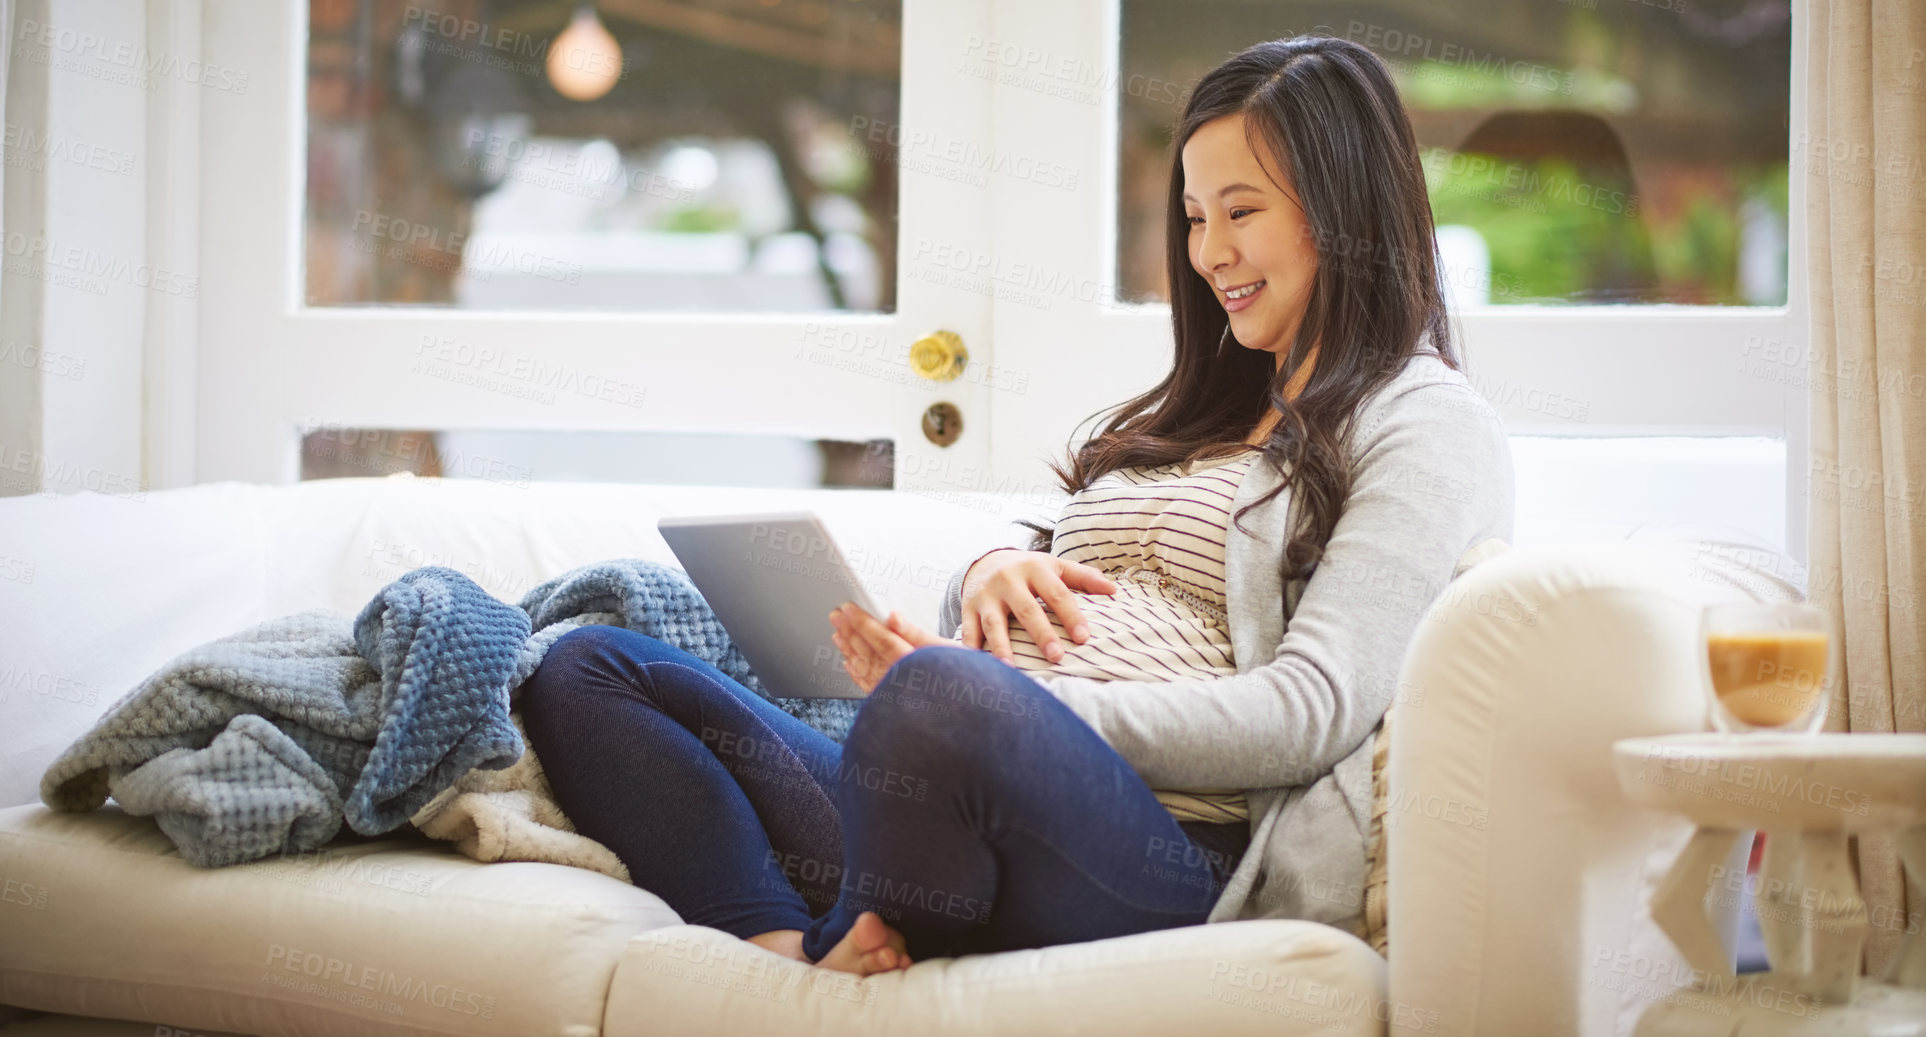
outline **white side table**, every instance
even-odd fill
[[[1620,740],[1612,747],[1620,787],[1635,802],[1684,814],[1699,826],[1653,898],[1652,917],[1694,970],[1691,996],[1657,1002],[1643,1013],[1636,1033],[1642,1037],[1682,1035],[1879,1035],[1883,1037],[1926,1037],[1926,933],[1908,932],[1888,974],[1877,982],[1858,976],[1869,920],[1848,859],[1848,834],[1865,831],[1896,830],[1904,868],[1916,885],[1926,886],[1926,735],[1838,734],[1793,735],[1703,733]],[[1737,977],[1706,910],[1705,898],[1740,833],[1754,828],[1768,834],[1754,899],[1771,970]]]

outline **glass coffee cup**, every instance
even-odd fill
[[[1812,606],[1778,603],[1721,603],[1704,607],[1701,625],[1713,725],[1722,732],[1812,733],[1822,726],[1827,712],[1826,679],[1830,630],[1824,613]]]

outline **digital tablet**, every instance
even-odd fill
[[[800,698],[862,698],[867,696],[843,668],[842,654],[833,641],[829,613],[848,600],[883,620],[888,612],[878,609],[817,515],[808,510],[774,513],[668,517],[658,521],[658,530],[768,692],[774,696]]]

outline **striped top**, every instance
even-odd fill
[[[1079,645],[1068,637],[1053,610],[1046,609],[1065,650],[1057,664],[1049,663],[1023,626],[1011,623],[1010,642],[1015,667],[1106,680],[1160,681],[1230,676],[1236,673],[1226,614],[1225,553],[1226,529],[1239,482],[1261,454],[1255,446],[1236,453],[1194,462],[1187,470],[1180,461],[1154,467],[1134,466],[1107,473],[1067,501],[1054,530],[1051,554],[1104,571],[1119,588],[1114,595],[1073,591],[1090,627],[1090,639]],[[1177,819],[1231,823],[1249,818],[1244,793],[1238,789],[1152,790]]]

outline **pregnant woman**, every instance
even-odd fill
[[[617,627],[584,627],[559,639],[527,686],[520,709],[562,809],[684,918],[822,967],[867,974],[938,956],[1053,945],[1237,918],[1304,918],[1361,932],[1373,736],[1394,696],[1399,663],[1420,618],[1471,546],[1510,535],[1512,487],[1508,448],[1499,419],[1459,372],[1445,313],[1424,177],[1410,124],[1381,61],[1348,40],[1303,37],[1252,46],[1198,80],[1175,133],[1168,203],[1168,269],[1175,347],[1173,368],[1156,388],[1126,403],[1057,470],[1071,496],[1053,529],[1033,525],[1029,549],[997,548],[952,577],[938,635],[846,605],[830,618],[848,672],[869,695],[841,746],[680,649]]]

